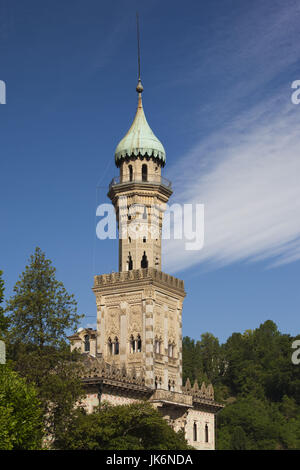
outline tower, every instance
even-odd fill
[[[139,76],[137,88],[138,100],[136,115],[128,132],[118,145],[115,152],[115,162],[120,174],[110,183],[108,194],[115,208],[119,231],[119,272],[95,276],[93,289],[96,296],[97,310],[97,353],[102,355],[105,361],[138,376],[143,377],[146,387],[181,392],[182,382],[182,305],[185,294],[183,281],[162,272],[161,241],[163,218],[166,205],[172,193],[171,183],[161,176],[166,162],[166,154],[163,146],[151,129],[146,119],[142,102],[143,87]]]

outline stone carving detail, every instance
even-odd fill
[[[119,310],[110,308],[108,309],[108,313],[109,323],[107,324],[106,331],[106,337],[113,336],[118,336],[120,331],[119,320]]]
[[[200,389],[197,381],[195,381],[193,388],[191,385],[189,378],[188,378],[184,387],[182,387],[183,392],[185,392],[191,394],[194,398],[210,400],[213,401],[214,399],[214,390],[212,384],[210,384],[207,386],[203,381]]]
[[[119,369],[114,362],[111,364],[106,363],[102,357],[94,357],[87,354],[84,358],[84,369],[82,378],[86,380],[92,378],[100,378],[113,380],[117,382],[122,382],[129,385],[137,385],[141,386],[145,388],[145,383],[144,372],[141,368],[139,375],[133,366],[131,372],[127,372],[124,363]]]

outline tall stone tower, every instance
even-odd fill
[[[163,218],[165,207],[172,193],[171,183],[162,177],[162,170],[166,162],[166,157],[164,147],[151,130],[144,113],[142,102],[143,87],[140,78],[136,89],[138,96],[138,104],[136,114],[130,129],[118,145],[115,152],[115,162],[120,175],[113,179],[109,187],[108,196],[114,205],[119,229],[119,272],[95,276],[93,289],[96,296],[97,310],[97,353],[102,355],[105,361],[144,379],[146,386],[153,389],[161,389],[182,392],[182,305],[185,294],[183,281],[162,272],[161,241]]]

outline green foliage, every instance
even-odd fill
[[[176,433],[167,423],[162,417],[160,413],[150,404],[145,402],[127,405],[111,406],[107,404],[103,404],[92,414],[87,415],[81,410],[77,410],[77,415],[69,424],[68,428],[60,441],[56,443],[57,447],[62,449],[101,450],[181,450],[190,449],[185,440],[182,432]]]
[[[8,326],[8,318],[5,316],[3,306],[2,308],[2,304],[4,299],[4,282],[2,278],[3,273],[4,272],[0,271],[0,339],[3,339],[5,331],[7,330]]]
[[[224,345],[219,345],[218,341],[212,335],[206,334],[202,336],[200,341],[195,342],[189,338],[183,338],[183,359],[184,377],[189,376],[191,380],[207,378],[214,386],[216,399],[225,403],[226,407],[218,415],[217,445],[219,449],[300,449],[300,368],[294,365],[291,360],[293,338],[289,335],[280,333],[275,323],[269,320],[262,324],[256,330],[246,330],[243,334],[234,332]]]
[[[69,295],[61,282],[57,281],[55,277],[55,269],[40,249],[36,248],[35,253],[31,256],[29,264],[14,287],[14,294],[8,302],[7,307],[10,323],[7,335],[7,349],[9,358],[14,362],[14,367],[28,382],[36,385],[43,409],[45,430],[55,440],[63,432],[68,422],[72,417],[74,405],[83,393],[80,378],[80,367],[79,354],[69,352],[69,347],[66,342],[67,331],[76,329],[81,316],[77,314],[77,306],[73,295]]]
[[[55,277],[55,269],[40,248],[36,248],[35,252],[30,258],[30,264],[26,267],[19,280],[14,287],[14,294],[7,303],[7,310],[10,314],[10,342],[34,345],[40,348],[47,346],[62,346],[65,342],[67,330],[71,329],[75,330],[81,317],[77,312],[76,302],[73,295],[69,295],[61,282],[57,281]]]
[[[31,450],[41,448],[42,434],[42,411],[35,387],[27,384],[25,380],[23,379],[7,365],[0,365],[0,450],[15,450],[22,449]]]

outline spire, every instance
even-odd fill
[[[118,166],[122,158],[141,155],[142,156],[154,157],[159,159],[164,166],[166,159],[164,147],[151,129],[146,119],[143,108],[142,99],[143,86],[141,81],[140,70],[140,38],[139,31],[138,12],[137,14],[137,32],[138,54],[138,81],[136,89],[138,96],[138,104],[136,114],[133,122],[129,130],[123,139],[119,143],[115,152],[115,164]]]

